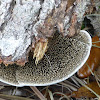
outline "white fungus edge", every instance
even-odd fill
[[[87,55],[84,59],[82,63],[78,66],[77,66],[75,70],[71,72],[72,73],[58,80],[50,82],[51,83],[40,84],[26,83],[19,83],[19,81],[17,85],[16,85],[12,83],[11,84],[1,79],[0,80],[1,81],[7,84],[20,87],[27,86],[46,86],[55,84],[63,81],[67,79],[77,72],[84,64],[87,60],[90,54],[90,52],[92,45],[92,41],[91,37],[87,31],[83,30],[79,31],[82,32],[86,34],[88,38],[89,44],[91,45],[88,46],[88,50]]]

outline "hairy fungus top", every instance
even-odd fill
[[[16,63],[18,65],[25,65],[26,62],[28,62],[29,53],[30,51],[34,51],[36,59],[39,60],[41,59],[46,51],[46,46],[48,42],[48,38],[53,37],[53,33],[54,35],[55,31],[59,31],[63,36],[67,36],[67,35],[71,37],[72,36],[80,29],[81,23],[83,16],[87,10],[89,5],[91,5],[90,0],[0,0],[0,63],[7,65]],[[39,43],[41,39],[47,40],[46,43],[41,43]],[[45,52],[40,56],[41,51]],[[36,47],[37,48],[39,45],[39,49],[40,50],[34,48]],[[40,47],[41,46],[43,46],[45,47],[41,47]],[[45,44],[45,46],[43,45],[44,44]],[[40,51],[38,52],[35,51]]]

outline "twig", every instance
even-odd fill
[[[47,100],[39,90],[35,87],[34,86],[30,86],[30,87],[40,99],[41,100]]]

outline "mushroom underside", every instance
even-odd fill
[[[0,81],[1,81],[8,84],[16,86],[30,86],[28,85],[35,86],[42,86],[49,85],[60,82],[70,77],[71,76],[81,68],[86,61],[89,55],[91,47],[91,38],[87,32],[85,31],[80,31],[80,33],[71,38],[67,37],[62,37],[61,35],[55,34],[54,38],[50,41],[49,45],[49,49],[48,50],[41,61],[38,62],[37,67],[35,64],[35,58],[33,61],[33,59],[29,62],[25,64],[25,66],[12,65],[6,66],[3,64],[0,65]]]

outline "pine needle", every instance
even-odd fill
[[[49,97],[50,95],[50,100],[54,100],[54,98],[52,93],[48,88]]]
[[[100,48],[100,46],[94,45],[91,46],[95,47]]]
[[[70,100],[69,97],[64,94],[60,92],[57,92],[53,93],[53,95],[58,94],[62,95],[68,100]]]
[[[76,77],[75,77],[78,82],[83,86],[89,90],[99,98],[100,98],[100,96],[90,88],[84,84],[81,80]]]
[[[94,43],[99,43],[100,41],[95,41],[97,42],[91,42]]]
[[[9,100],[7,99],[12,100],[33,100],[35,99],[31,99],[23,97],[14,96],[2,94],[0,94],[0,98],[4,99]],[[2,99],[0,99],[0,100],[1,100]]]
[[[30,86],[30,87],[40,99],[41,100],[47,100],[39,90],[34,86]]]

